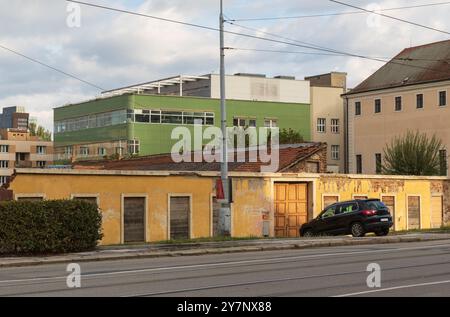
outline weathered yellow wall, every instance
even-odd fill
[[[212,220],[211,199],[215,192],[215,181],[217,177],[184,176],[126,175],[67,175],[47,172],[43,174],[18,174],[10,185],[15,195],[29,195],[44,194],[46,199],[69,199],[74,195],[98,195],[100,208],[103,214],[103,227],[104,237],[102,244],[121,244],[121,235],[122,195],[146,196],[148,200],[147,213],[147,242],[168,240],[168,202],[170,194],[184,194],[192,196],[192,207],[191,238],[211,237]],[[337,175],[325,175],[309,180],[311,194],[309,206],[314,210],[308,214],[316,216],[323,210],[323,195],[339,195],[340,201],[352,200],[355,195],[366,195],[370,198],[381,198],[382,194],[396,197],[396,230],[407,230],[407,195],[416,195],[421,197],[421,225],[424,229],[430,227],[431,217],[431,195],[444,195],[444,221],[449,221],[448,182],[441,179],[390,178]],[[273,182],[281,182],[283,178],[245,177],[233,177],[232,233],[234,237],[263,236],[263,221],[269,221],[270,235],[274,236]],[[296,181],[296,176],[292,175],[288,181]]]
[[[324,208],[322,199],[324,195],[339,195],[341,201],[352,200],[355,195],[366,195],[370,198],[376,198],[381,199],[383,195],[395,197],[395,230],[407,230],[407,196],[421,196],[421,226],[424,230],[431,227],[431,197],[434,195],[443,195],[444,191],[444,180],[438,180],[416,179],[400,178],[396,179],[392,178],[359,178],[342,175],[343,176],[323,176],[317,181],[316,190],[316,201],[314,211],[314,216],[317,216]]]
[[[74,195],[99,195],[99,206],[103,214],[103,227],[104,237],[101,243],[107,245],[121,243],[121,208],[122,195],[147,195],[148,199],[147,214],[147,238],[148,242],[168,240],[168,204],[169,194],[187,194],[192,195],[192,220],[191,224],[192,238],[210,237],[212,221],[211,198],[214,193],[215,178],[188,176],[119,176],[97,175],[38,175],[18,174],[10,186],[15,195],[38,194],[45,194],[45,199],[69,199]],[[232,234],[236,236],[262,236],[262,212],[270,212],[270,182],[266,182],[261,178],[249,179],[234,179],[235,192],[234,196]]]
[[[233,190],[232,221],[232,235],[238,237],[255,236],[259,237],[263,235],[263,217],[265,214],[269,217],[268,220],[273,221],[271,216],[272,204],[271,184],[270,179],[256,178],[233,178]]]

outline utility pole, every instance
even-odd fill
[[[225,57],[224,34],[224,27],[223,0],[220,0],[220,79],[221,109],[221,118],[222,140],[222,154],[221,173],[221,177],[224,193],[224,203],[222,201],[219,218],[219,228],[222,236],[231,236],[231,215],[230,202],[228,172],[228,160],[227,127],[226,97],[225,88]]]

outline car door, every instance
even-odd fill
[[[355,201],[350,203],[345,203],[341,205],[337,213],[336,214],[336,220],[335,222],[336,226],[334,230],[336,234],[339,234],[346,233],[353,219],[353,218],[358,211],[359,209],[358,205]]]
[[[337,204],[330,206],[322,212],[320,216],[319,217],[315,230],[316,233],[328,233],[333,231],[336,226],[336,211],[339,210],[339,206],[340,205]]]

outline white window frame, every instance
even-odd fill
[[[326,118],[317,118],[317,129],[316,129],[318,133],[326,133],[326,128],[327,122]]]
[[[338,145],[331,145],[331,156],[332,160],[334,160],[339,161],[340,159],[340,146]],[[334,150],[337,148],[337,151]],[[338,153],[337,154],[337,155],[334,154]]]
[[[334,118],[332,119],[331,120],[331,132],[334,134],[340,134],[340,119]]]
[[[443,108],[447,106],[448,106],[448,95],[447,90],[442,90],[438,91],[438,107]],[[445,93],[445,104],[443,105],[440,104],[440,97],[441,93]]]

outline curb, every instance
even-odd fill
[[[95,262],[121,260],[139,259],[168,257],[195,256],[234,253],[273,251],[293,250],[342,246],[404,243],[450,240],[448,237],[422,237],[400,237],[378,238],[368,238],[345,240],[313,241],[274,245],[231,247],[211,248],[195,249],[175,251],[164,251],[136,252],[128,254],[88,255],[70,255],[59,257],[52,257],[40,259],[31,259],[23,258],[15,261],[0,263],[0,268],[20,267],[70,263],[76,262],[80,263],[85,262]]]

